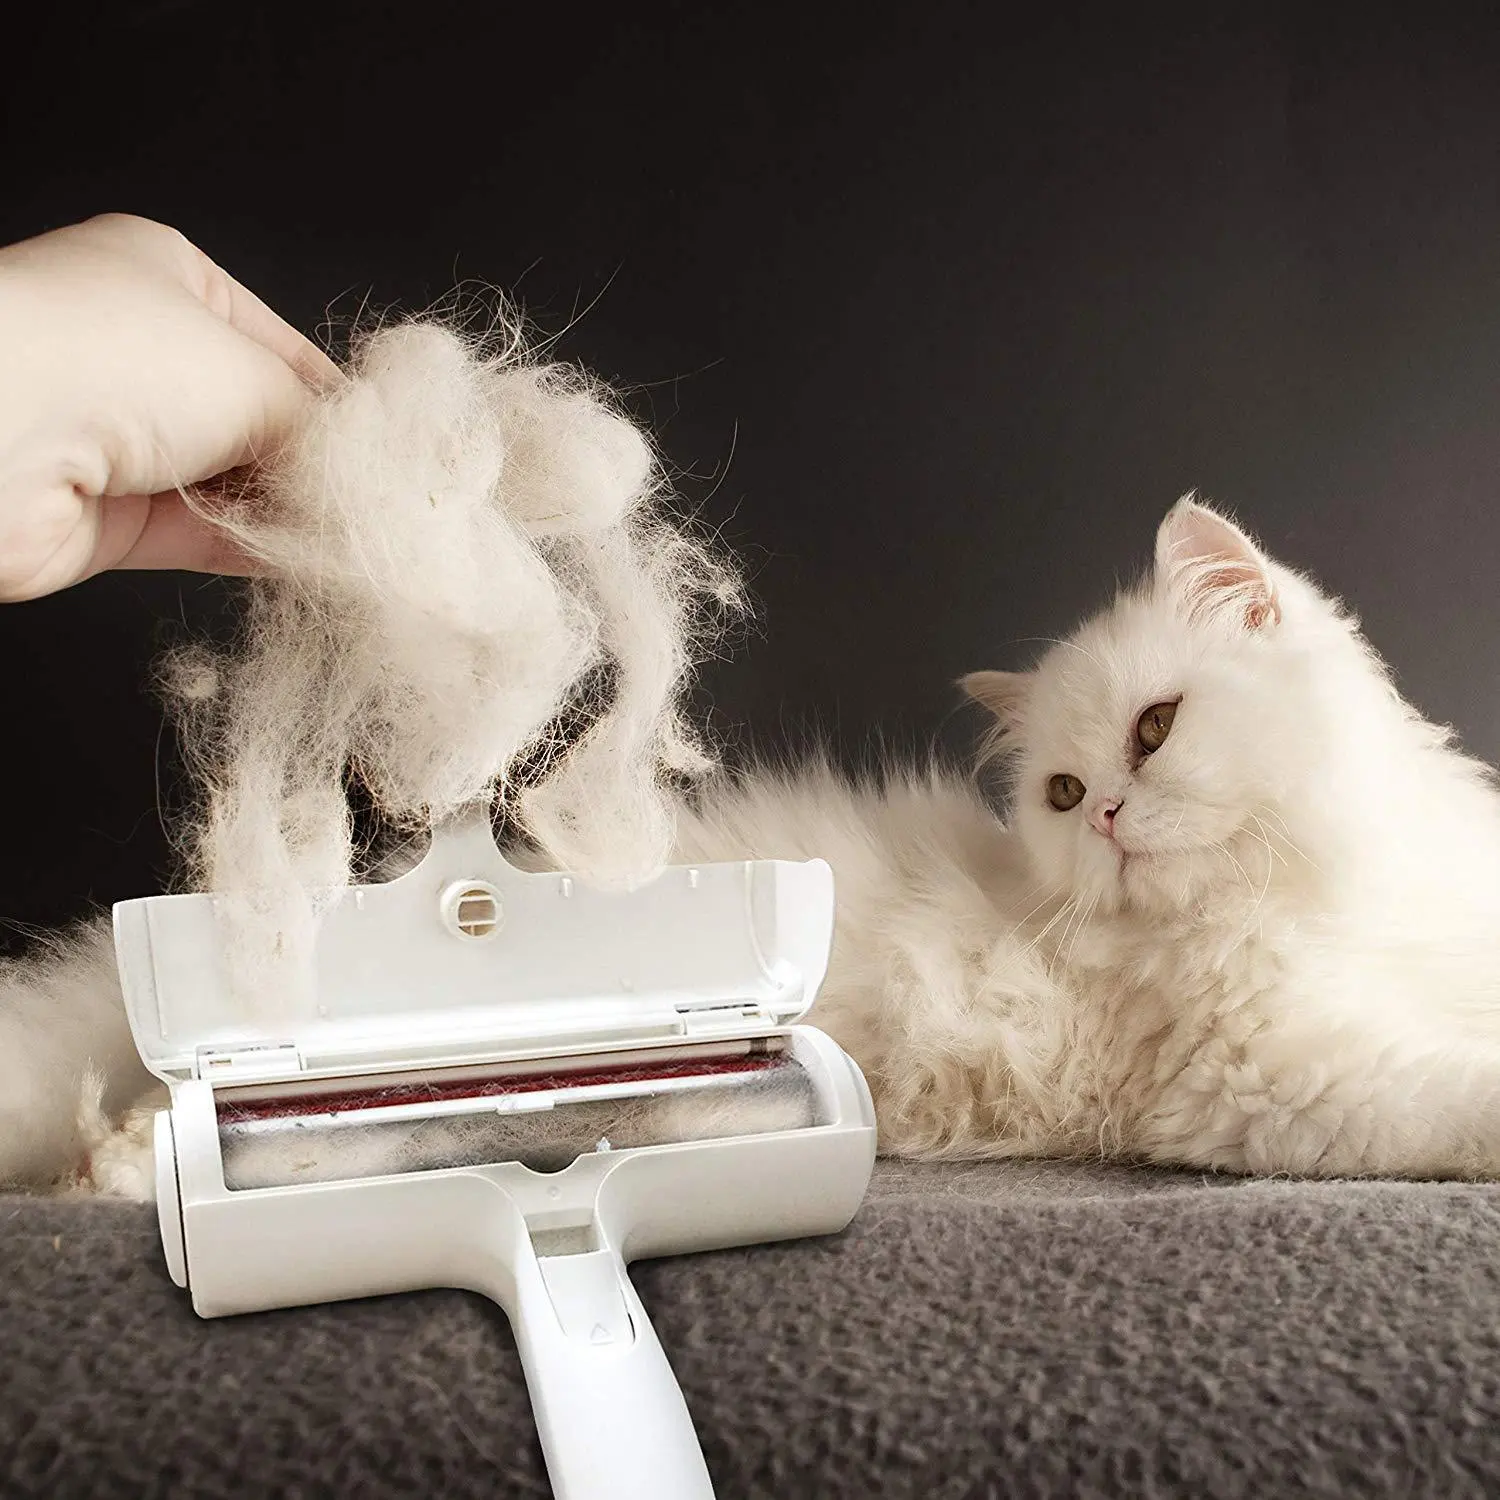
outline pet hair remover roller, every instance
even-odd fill
[[[154,1128],[159,1220],[168,1269],[204,1318],[446,1285],[484,1293],[505,1309],[517,1340],[549,1475],[558,1500],[696,1500],[713,1492],[686,1403],[624,1267],[634,1259],[836,1232],[851,1220],[868,1186],[875,1150],[874,1108],[859,1069],[828,1036],[797,1021],[813,1002],[826,969],[833,923],[833,876],[824,862],[752,861],[672,868],[631,892],[602,892],[560,873],[522,873],[504,861],[483,816],[439,829],[423,862],[393,882],[340,891],[318,929],[313,1013],[262,1025],[231,995],[213,895],[160,896],[115,906],[116,951],[130,1023],[143,1061],[171,1090]]]

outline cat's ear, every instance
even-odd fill
[[[1019,722],[1024,712],[1031,690],[1032,674],[985,670],[970,673],[959,679],[958,686],[973,700],[992,714],[1004,729],[1013,729]]]
[[[1190,494],[1177,501],[1157,530],[1155,557],[1157,581],[1186,604],[1190,612],[1229,614],[1239,619],[1248,630],[1260,630],[1280,622],[1281,612],[1267,560],[1248,536],[1232,522],[1200,503]]]

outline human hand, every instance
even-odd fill
[[[32,599],[113,568],[230,572],[249,570],[230,542],[184,503],[181,491],[274,453],[306,407],[313,391],[341,379],[335,364],[174,229],[130,215],[107,215],[0,249],[0,600]]]

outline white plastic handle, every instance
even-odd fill
[[[683,1395],[617,1252],[604,1249],[572,1255],[537,1257],[526,1253],[518,1270],[512,1319],[555,1500],[713,1500],[713,1488]]]

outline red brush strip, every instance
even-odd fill
[[[784,1065],[785,1058],[774,1056],[742,1056],[669,1064],[622,1065],[590,1071],[572,1071],[504,1076],[488,1080],[474,1079],[391,1086],[374,1089],[272,1097],[253,1100],[216,1102],[216,1112],[219,1125],[308,1114],[340,1113],[449,1099],[490,1097],[615,1083],[758,1072]]]

